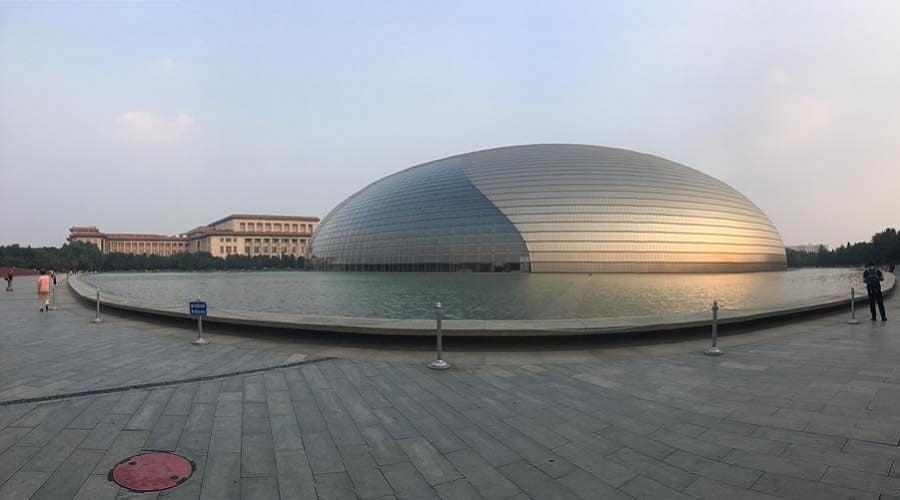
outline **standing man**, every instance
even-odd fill
[[[876,322],[876,302],[881,315],[882,321],[886,321],[885,309],[883,302],[883,297],[881,289],[881,282],[884,278],[881,270],[876,269],[874,262],[869,262],[863,277],[867,287],[868,301],[871,313],[871,320]]]
[[[39,304],[39,312],[49,311],[50,278],[46,274],[45,270],[41,270],[40,275],[37,281],[37,289]]]
[[[14,271],[15,267],[9,269],[7,274],[5,277],[6,283],[7,281],[6,291],[11,292],[13,291],[12,284],[13,283]]]

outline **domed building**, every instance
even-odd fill
[[[342,202],[323,219],[312,240],[312,252],[323,269],[377,271],[509,271],[601,273],[606,272],[732,272],[780,270],[785,268],[784,244],[772,223],[758,207],[730,186],[697,170],[659,157],[621,149],[583,145],[541,144],[497,148],[458,155],[409,168],[374,182]]]

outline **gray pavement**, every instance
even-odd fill
[[[652,337],[646,341],[504,342],[446,346],[454,369],[436,373],[423,367],[431,355],[425,343],[395,339],[326,339],[282,332],[211,330],[207,347],[190,346],[194,331],[181,325],[108,314],[100,325],[90,323],[94,313],[62,289],[57,312],[38,313],[32,284],[18,278],[16,291],[0,297],[0,499],[209,498],[523,499],[566,498],[900,498],[900,473],[893,464],[900,455],[900,326],[900,303],[887,300],[889,322],[864,323],[849,327],[845,314],[834,314],[722,338],[723,357],[700,355],[708,340]],[[173,450],[195,461],[198,471],[181,486],[160,493],[138,494],[120,489],[106,478],[111,466],[142,450]],[[109,390],[102,394],[36,403],[15,402],[88,390]],[[215,377],[201,382],[165,384],[199,377]],[[135,390],[131,385],[159,383]]]

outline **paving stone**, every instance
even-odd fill
[[[722,459],[723,462],[749,469],[770,472],[778,474],[816,481],[821,478],[828,466],[807,461],[795,461],[768,455],[747,452],[740,450],[734,450]]]
[[[504,422],[510,425],[526,436],[547,448],[552,449],[567,444],[570,440],[537,423],[530,419],[522,416],[516,416],[505,419]]]
[[[662,461],[649,457],[629,448],[623,448],[606,458],[622,465],[631,471],[651,478],[675,490],[682,491],[690,484],[696,480],[697,476]]]
[[[236,500],[241,498],[241,453],[227,452],[218,452],[207,457],[204,476],[200,498],[212,500]]]
[[[201,490],[206,471],[206,455],[196,455],[188,459],[193,459],[195,466],[195,470],[189,479],[174,488],[166,490],[160,492],[158,498],[161,500],[195,500],[201,497]]]
[[[749,489],[762,474],[760,471],[749,469],[712,460],[685,452],[679,451],[667,457],[664,462],[686,471],[732,485]]]
[[[103,456],[103,452],[94,450],[79,450],[73,452],[61,466],[57,468],[31,498],[35,500],[50,500],[64,498],[71,498],[75,496]]]
[[[686,452],[716,460],[722,458],[730,452],[731,448],[689,437],[675,432],[663,431],[657,431],[652,434],[651,438],[670,446]]]
[[[407,462],[385,465],[382,470],[387,481],[395,492],[398,499],[421,500],[435,499],[439,498],[432,488],[413,465]]]
[[[843,486],[851,484],[858,489],[871,492],[878,493],[884,492],[890,495],[900,495],[900,478],[896,478],[887,476],[843,468],[837,466],[833,466],[828,468],[821,480],[822,483]]]
[[[263,375],[254,375],[243,378],[243,401],[247,403],[251,402],[262,403],[266,402],[266,391]]]
[[[275,454],[279,492],[282,500],[313,500],[317,498],[314,479],[305,451],[280,451]]]
[[[197,388],[197,385],[187,385],[176,388],[174,393],[168,403],[163,412],[164,415],[188,415],[191,409]]]
[[[270,433],[242,433],[241,438],[241,474],[243,477],[254,476],[274,476],[276,473],[275,452]]]
[[[26,470],[51,472],[60,466],[79,445],[88,434],[88,430],[78,429],[64,429],[37,453],[25,466]]]
[[[7,427],[0,430],[0,453],[1,453],[13,445],[17,443],[33,429],[29,427]]]
[[[500,472],[524,491],[525,494],[533,498],[550,499],[559,499],[564,500],[581,498],[560,482],[554,481],[532,466],[524,462],[517,462],[499,467]]]
[[[712,500],[719,500],[725,498],[732,500],[779,500],[779,497],[757,492],[743,488],[739,488],[701,477],[690,485],[684,492],[696,498]]]
[[[215,416],[218,417],[240,417],[243,410],[243,392],[220,392],[216,407]]]
[[[832,466],[838,466],[861,471],[868,472],[888,474],[891,468],[892,460],[888,458],[865,455],[856,455],[835,451],[795,446],[791,445],[779,457],[795,461],[808,461],[812,463],[822,463]]]
[[[212,431],[216,407],[215,403],[198,403],[194,402],[191,406],[187,419],[184,426],[184,432],[211,433]]]
[[[785,498],[826,500],[845,500],[849,499],[860,500],[877,500],[879,495],[841,486],[825,484],[817,482],[785,476],[767,472],[754,484],[753,489],[762,492]]]
[[[261,500],[279,500],[278,488],[274,477],[269,476],[267,477],[244,477],[241,481],[241,497],[246,499]]]
[[[106,416],[122,397],[122,394],[112,394],[97,398],[90,403],[89,406],[67,425],[68,428],[83,429],[94,429]]]
[[[116,465],[123,460],[133,455],[140,453],[145,443],[149,436],[149,431],[123,431],[118,434],[113,442],[101,459],[94,470],[95,474],[105,475]]]
[[[315,474],[316,488],[319,500],[342,500],[356,498],[356,493],[351,480],[345,472],[334,472],[336,473]]]
[[[627,494],[635,498],[643,500],[664,499],[690,500],[690,497],[660,483],[642,475],[638,475],[622,486],[621,489]]]
[[[494,466],[498,466],[508,464],[520,460],[519,456],[483,430],[476,428],[468,428],[457,431],[457,435],[472,449],[481,456],[489,463]]]
[[[213,425],[209,449],[211,454],[222,453],[240,453],[241,449],[241,418],[229,416],[216,416],[213,421]]]
[[[464,478],[451,482],[438,485],[433,489],[441,500],[478,500],[482,498],[470,484]]]
[[[315,433],[311,434],[304,434],[304,446],[308,457],[311,468],[316,475],[330,473],[341,472],[345,470],[342,460],[334,443],[328,433]]]
[[[294,401],[294,407],[297,418],[303,434],[327,432],[328,428],[326,421],[319,410],[314,400],[305,400],[301,401]]]
[[[193,403],[216,403],[218,399],[219,389],[221,385],[221,381],[211,381],[207,382],[204,382],[198,385],[194,398]]]
[[[585,471],[581,470],[575,470],[570,474],[559,479],[560,483],[582,498],[586,499],[601,498],[605,500],[628,499],[632,498],[623,492]]]
[[[91,475],[84,483],[75,495],[74,500],[112,500],[116,498],[119,493],[120,488],[114,482],[110,481],[107,477],[98,475]],[[24,496],[22,498],[28,498]]]
[[[472,450],[461,450],[445,456],[476,490],[486,499],[505,499],[513,496],[520,492],[519,488],[505,477],[495,468]]]
[[[180,440],[174,451],[189,458],[205,456],[209,453],[209,448],[211,437],[211,433],[203,432],[182,432]]]
[[[408,419],[395,408],[381,408],[372,410],[378,418],[382,426],[396,439],[407,438],[417,436],[418,432]]]
[[[430,485],[435,485],[455,480],[461,477],[452,464],[443,457],[428,441],[421,437],[398,440],[399,445],[409,457],[411,461]]]
[[[290,416],[295,417],[293,403],[290,398],[290,393],[285,390],[284,391],[268,392],[266,396],[267,401],[268,412],[270,416]]]
[[[714,443],[723,446],[751,452],[777,456],[786,449],[789,443],[745,436],[738,434],[722,431],[715,429],[711,429],[697,436],[697,439]]]
[[[821,448],[836,451],[840,451],[847,440],[842,437],[817,434],[787,429],[783,429],[768,427],[759,427],[753,434],[753,436],[762,438],[791,443],[793,445],[797,446]]]
[[[161,415],[156,422],[145,445],[145,448],[154,450],[167,451],[173,451],[178,445],[187,417],[186,415]]]
[[[87,400],[78,400],[76,401],[68,401],[54,407],[50,413],[44,418],[25,436],[19,442],[20,445],[29,446],[44,446],[49,442],[63,429],[79,415],[91,402]]]
[[[267,394],[270,398],[273,393],[288,391],[288,387],[283,372],[276,371],[274,372],[267,372],[263,374],[265,382],[265,386]]]
[[[50,472],[21,470],[0,485],[0,500],[18,500],[30,498],[34,492],[38,490],[50,476]]]
[[[559,455],[574,464],[615,487],[620,487],[634,477],[636,473],[624,466],[612,460],[605,457],[601,454],[590,448],[572,443],[570,443],[555,450]]]
[[[372,458],[366,446],[352,446],[341,448],[340,452],[347,472],[354,484],[358,497],[366,499],[371,499],[391,496],[395,493],[386,482],[378,466]]]
[[[130,430],[151,430],[157,419],[161,415],[174,391],[171,389],[157,389],[150,392],[150,393],[126,425],[125,429]]]
[[[369,426],[361,429],[361,432],[369,447],[371,453],[375,461],[380,465],[385,465],[409,460],[405,453],[391,436],[380,426]]]
[[[341,447],[345,446],[358,445],[364,444],[365,442],[356,425],[350,416],[345,413],[330,414],[326,421],[328,429],[336,445]]]

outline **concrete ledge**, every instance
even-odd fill
[[[689,330],[711,327],[711,312],[693,314],[621,317],[617,318],[529,320],[443,320],[444,335],[481,337],[504,336],[516,337],[529,336],[566,336],[640,333]],[[212,309],[203,322],[212,323],[316,332],[408,336],[434,336],[435,320],[373,318],[305,315],[295,314]],[[806,301],[787,304],[774,308],[739,310],[719,310],[719,324],[723,326],[739,326],[763,321],[782,320],[813,313],[829,311],[848,307],[849,297],[823,296]],[[142,303],[133,299],[101,293],[101,307],[150,315],[189,320],[195,319],[187,313],[187,305],[178,309]],[[96,288],[76,277],[67,280],[70,288],[78,298],[93,305],[96,300]],[[885,273],[884,296],[890,295],[895,287],[896,281],[894,274]],[[855,300],[859,303],[867,301],[864,293]],[[866,311],[861,311],[860,317],[865,318]]]

